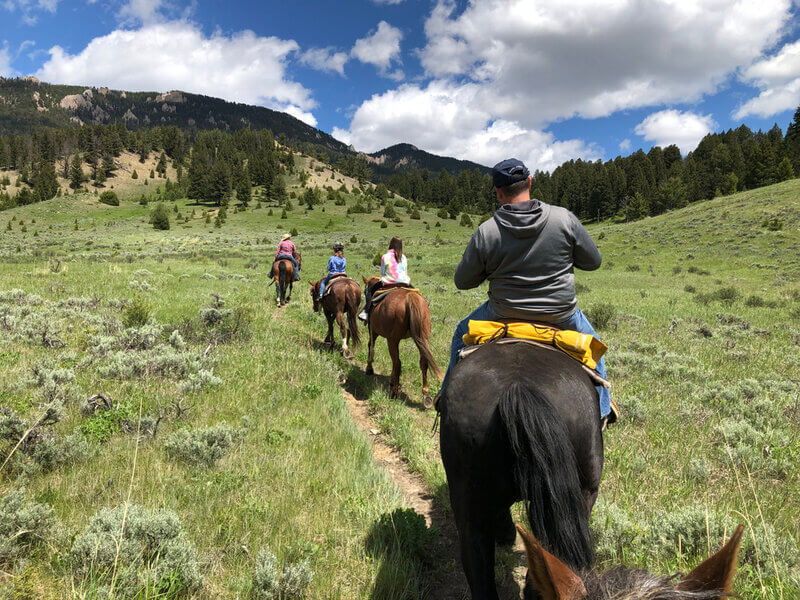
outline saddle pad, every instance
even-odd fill
[[[410,292],[419,293],[421,292],[416,288],[411,287],[404,284],[388,284],[392,287],[385,287],[378,290],[373,294],[371,301],[371,306],[374,307],[381,301],[391,292],[398,289],[404,289]]]
[[[345,274],[335,274],[326,286],[322,296],[323,298],[329,295],[332,291],[334,286],[333,284],[340,280],[344,280],[349,279]]]
[[[528,339],[520,338],[501,338],[492,343],[503,344],[523,343],[532,345],[556,352],[561,352],[560,349],[552,345]],[[594,385],[598,385],[606,388],[610,388],[610,383],[606,379],[602,377],[593,369],[582,363],[580,365],[594,383]],[[481,347],[482,343],[468,346],[459,352],[459,360],[468,356]]]
[[[462,339],[466,345],[482,344],[504,338],[518,338],[532,340],[552,346],[564,352],[576,360],[592,369],[596,367],[597,363],[606,351],[608,347],[591,335],[569,330],[555,330],[546,326],[540,326],[530,323],[504,323],[492,321],[483,321],[469,320],[468,332]]]

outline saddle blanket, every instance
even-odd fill
[[[410,292],[421,293],[418,289],[406,284],[397,283],[399,284],[386,284],[380,289],[374,292],[371,301],[371,307],[374,307],[381,301],[391,292],[397,289],[405,289]]]
[[[468,331],[462,338],[467,346],[488,343],[504,338],[514,338],[530,340],[557,348],[589,368],[594,369],[597,363],[607,350],[607,346],[591,335],[569,330],[560,330],[546,326],[522,322],[505,323],[493,321],[483,321],[469,320]]]
[[[340,278],[347,278],[346,273],[336,273],[331,276],[327,284],[323,293],[323,298],[330,294],[333,288],[333,284]]]

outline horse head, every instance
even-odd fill
[[[298,269],[302,269],[302,253],[298,251],[296,251],[296,255],[295,259],[296,259],[298,265]]]
[[[729,597],[744,526],[739,525],[732,537],[723,547],[680,580],[655,576],[645,571],[618,567],[605,573],[590,572],[582,578],[560,560],[544,549],[535,537],[524,528],[516,525],[524,543],[528,565],[527,583],[538,591],[543,600],[607,600],[611,598],[644,599],[669,598],[673,600],[720,600]]]
[[[321,280],[314,282],[309,282],[310,288],[310,292],[312,299],[314,312],[319,312],[320,305],[319,294],[319,289],[321,284]]]
[[[368,279],[362,275],[362,279],[366,288],[371,286],[378,282],[381,278],[378,276],[373,276]]]

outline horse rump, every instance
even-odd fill
[[[586,509],[577,468],[577,462],[566,426],[550,402],[533,388],[515,381],[502,393],[497,407],[514,457],[513,474],[518,489],[526,505],[531,528],[544,547],[575,569],[589,568],[593,561],[593,553]]]

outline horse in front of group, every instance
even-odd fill
[[[321,307],[328,322],[328,331],[324,342],[333,348],[335,344],[333,325],[334,321],[339,325],[342,341],[341,349],[344,356],[349,356],[349,349],[358,347],[360,340],[357,314],[361,299],[361,290],[357,282],[347,276],[339,276],[331,279],[327,285],[322,299],[319,298],[319,292],[322,280],[310,284],[314,311],[318,313]],[[345,325],[345,314],[348,322]]]
[[[289,260],[285,259],[279,259],[273,262],[271,274],[275,284],[276,290],[276,305],[279,307],[284,306],[290,302],[295,278],[295,272],[293,263]],[[302,265],[302,254],[298,251],[296,258],[299,270]]]
[[[419,352],[419,363],[422,375],[423,402],[426,407],[432,405],[428,383],[428,368],[441,380],[442,374],[430,350],[429,341],[431,334],[430,312],[427,303],[418,290],[406,287],[395,287],[383,292],[384,296],[369,312],[369,341],[366,373],[370,375],[374,374],[373,366],[375,341],[378,336],[386,337],[388,350],[392,361],[391,384],[391,396],[395,398],[399,396],[400,386],[401,363],[399,352],[399,344],[402,339],[412,338]],[[378,282],[380,278],[376,276],[369,279],[362,277],[366,289]]]
[[[526,599],[537,590],[545,600],[611,597],[605,595],[576,593],[591,586],[574,573],[590,573],[594,557],[588,521],[598,493],[603,467],[603,441],[596,385],[579,362],[554,348],[518,341],[508,343],[486,343],[466,353],[453,370],[437,406],[441,413],[440,450],[448,481],[450,499],[459,535],[461,561],[474,600],[498,600],[495,582],[495,544],[512,545],[517,534],[510,513],[511,504],[523,500],[533,536],[525,540],[532,562],[526,587]],[[691,588],[696,591],[711,590],[709,594],[685,597],[716,600],[731,582],[725,578]],[[713,578],[701,569],[683,585],[690,589],[694,581]],[[555,574],[551,558],[556,557],[563,577]],[[664,594],[663,598],[678,599],[684,596]]]

